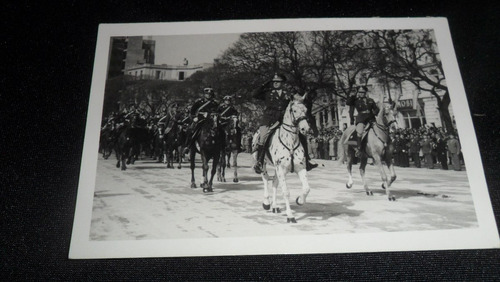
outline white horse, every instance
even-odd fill
[[[306,167],[306,159],[304,154],[304,150],[299,140],[299,133],[305,134],[310,130],[306,115],[307,109],[303,102],[304,97],[298,98],[300,95],[295,95],[295,99],[290,102],[285,112],[282,123],[279,127],[270,137],[269,147],[266,151],[266,160],[272,164],[275,168],[275,176],[272,183],[273,189],[272,200],[270,204],[268,183],[269,177],[266,167],[266,161],[263,165],[263,171],[261,174],[264,184],[264,199],[263,206],[265,210],[269,210],[272,206],[273,213],[279,213],[280,209],[277,205],[276,197],[278,186],[281,186],[286,207],[287,223],[297,223],[290,206],[289,198],[290,194],[285,177],[288,172],[293,172],[297,173],[302,183],[302,194],[296,200],[297,205],[303,205],[310,190],[307,178]],[[253,138],[255,146],[258,135],[258,131]],[[256,152],[253,155],[255,161],[257,157]]]

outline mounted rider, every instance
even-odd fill
[[[185,146],[185,151],[190,148],[198,133],[202,123],[211,113],[217,113],[219,105],[215,99],[215,94],[213,88],[209,87],[203,88],[203,96],[194,102],[190,110],[190,114],[193,119],[191,124],[187,131],[187,136]]]
[[[257,162],[254,167],[255,172],[258,174],[262,173],[263,166],[266,148],[266,143],[270,133],[270,127],[277,123],[281,123],[286,109],[292,98],[292,93],[283,85],[287,78],[283,75],[275,73],[274,77],[270,80],[267,81],[254,91],[252,96],[256,99],[265,101],[266,108],[264,110],[263,116],[260,122],[259,135],[256,141],[257,147]],[[303,147],[305,151],[306,161],[306,168],[308,171],[318,166],[319,165],[310,163],[310,158],[307,149],[307,138],[300,138]]]
[[[217,111],[220,115],[221,125],[224,127],[231,122],[231,119],[235,116],[237,117],[239,114],[237,110],[235,108],[233,104],[233,97],[228,95],[223,98],[223,103],[219,106]],[[241,142],[242,135],[241,130],[241,128],[237,124],[236,131],[236,137],[239,142]],[[238,150],[242,152],[241,144],[237,144],[240,146]]]
[[[356,123],[356,135],[357,141],[356,156],[359,156],[361,149],[361,145],[362,137],[363,133],[369,124],[373,122],[380,109],[378,107],[374,100],[366,96],[368,91],[367,86],[359,86],[357,93],[353,93],[347,98],[346,104],[350,106],[355,108],[357,112]]]
[[[164,134],[166,134],[176,126],[181,123],[182,123],[183,117],[182,113],[178,110],[179,106],[176,102],[172,103],[168,109],[167,114],[160,118],[158,122],[158,124],[163,124],[165,129]]]

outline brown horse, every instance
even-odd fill
[[[225,167],[229,168],[232,166],[233,170],[233,182],[235,183],[239,182],[238,176],[238,172],[237,157],[240,151],[241,142],[240,137],[238,133],[238,124],[239,120],[237,116],[231,116],[227,121],[227,123],[223,126],[225,134],[225,147],[222,153],[221,152],[221,157],[217,171],[217,179],[222,182],[226,182],[225,175]],[[232,165],[230,162],[232,156]]]
[[[220,127],[218,114],[213,113],[206,116],[208,117],[199,123],[201,126],[200,131],[190,149],[190,166],[192,174],[191,181],[191,188],[196,188],[194,173],[195,163],[196,146],[198,146],[201,157],[203,174],[203,181],[201,184],[204,193],[209,192],[213,192],[213,180],[220,158],[221,153],[224,148],[224,136],[223,131]],[[209,161],[212,159],[212,167],[210,177],[208,180]]]
[[[362,149],[360,149],[360,165],[359,169],[365,191],[367,195],[373,195],[373,193],[369,188],[365,178],[365,169],[368,157],[373,158],[374,164],[378,167],[383,182],[381,187],[385,189],[389,201],[395,201],[395,197],[391,193],[390,186],[396,179],[396,175],[392,161],[393,147],[388,131],[396,129],[396,122],[395,115],[396,109],[393,107],[384,107],[382,94],[379,100],[379,106],[380,110],[375,120],[368,129],[364,133],[362,139]],[[345,130],[341,138],[341,144],[343,144],[344,154],[338,161],[342,164],[346,159],[349,180],[346,184],[347,189],[352,187],[353,183],[352,174],[352,164],[355,157],[355,151],[353,145],[349,143],[350,134],[356,134],[355,126],[353,125]],[[384,170],[383,164],[384,163],[390,171],[391,177],[388,182],[387,176]]]

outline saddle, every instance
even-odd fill
[[[356,135],[356,125],[352,125],[346,129],[347,135],[347,137],[343,144],[357,146]],[[373,126],[373,122],[370,122],[365,128],[362,134],[361,139],[361,144],[363,148],[366,142],[366,137],[368,133],[368,132]]]
[[[269,129],[269,133],[267,138],[264,142],[264,146],[266,154],[267,154],[270,158],[268,150],[269,151],[270,140],[272,140],[272,136],[274,136],[274,133],[281,123],[279,122],[280,121],[276,122],[272,125],[271,125]],[[256,146],[252,148],[252,153],[256,152],[257,150],[257,146]],[[257,134],[256,138],[260,138],[260,131],[258,131],[258,136]]]

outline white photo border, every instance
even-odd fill
[[[105,258],[170,257],[238,255],[297,254],[436,250],[500,248],[500,242],[481,161],[480,154],[465,92],[461,78],[448,24],[446,18],[356,18],[326,19],[287,19],[164,23],[102,24],[99,27],[84,143],[74,223],[69,254],[70,259]],[[449,90],[453,95],[451,102],[454,112],[460,114],[454,116],[462,144],[468,144],[462,148],[479,228],[438,231],[388,232],[380,233],[315,235],[308,236],[223,238],[114,241],[90,241],[90,231],[98,154],[98,145],[108,61],[110,38],[114,36],[153,36],[258,32],[331,30],[375,30],[379,29],[430,29],[434,30]]]

